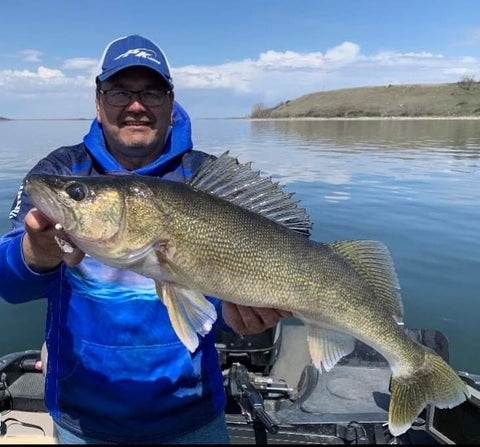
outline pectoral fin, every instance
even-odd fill
[[[177,335],[190,352],[194,352],[197,348],[199,344],[198,334],[203,336],[210,332],[217,316],[214,305],[208,301],[202,294],[170,283],[160,283],[156,282],[157,293],[167,308],[168,314],[173,327]]]
[[[307,339],[312,362],[319,371],[322,372],[321,365],[327,372],[330,371],[341,358],[353,352],[354,348],[354,338],[348,335],[328,329],[326,329],[309,325],[308,328]]]

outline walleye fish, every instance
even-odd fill
[[[329,371],[344,356],[353,351],[355,337],[373,347],[387,359],[392,371],[389,428],[393,435],[404,433],[424,407],[429,403],[441,408],[451,408],[464,401],[468,392],[460,378],[440,356],[410,339],[397,322],[403,315],[398,281],[388,249],[378,241],[356,240],[321,243],[309,239],[311,224],[306,212],[281,187],[225,153],[216,160],[208,160],[187,184],[136,175],[114,175],[91,177],[31,175],[26,179],[26,191],[37,208],[55,223],[60,224],[73,243],[86,253],[108,265],[132,270],[155,280],[158,295],[166,306],[172,325],[181,341],[192,352],[198,347],[199,338],[210,331],[216,318],[215,308],[204,296],[209,295],[238,304],[282,309],[290,312],[306,324],[312,361],[319,371]]]

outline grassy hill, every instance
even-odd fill
[[[256,118],[320,117],[412,117],[429,116],[434,117],[473,116],[480,116],[480,83],[472,80],[466,80],[455,83],[437,84],[390,85],[385,86],[353,88],[312,93],[291,101],[287,101],[269,109],[265,108],[260,104],[254,106],[251,117]]]

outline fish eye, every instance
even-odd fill
[[[87,190],[86,186],[80,183],[71,183],[66,189],[67,194],[74,200],[77,201],[81,201],[85,198],[87,194]]]

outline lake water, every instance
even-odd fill
[[[195,148],[218,155],[228,149],[243,162],[253,161],[253,167],[273,176],[287,187],[308,211],[314,224],[312,238],[321,241],[368,238],[383,241],[391,251],[402,288],[406,328],[435,328],[446,334],[450,344],[450,361],[455,369],[480,373],[480,333],[478,329],[480,313],[480,121],[471,120],[365,121],[298,121],[252,122],[244,120],[194,120],[193,125]],[[9,230],[8,212],[22,177],[33,164],[56,147],[79,142],[88,129],[89,121],[13,121],[0,123],[0,233]],[[2,320],[0,328],[0,355],[16,350],[40,347],[43,339],[45,303],[41,302],[13,305],[0,301]]]

